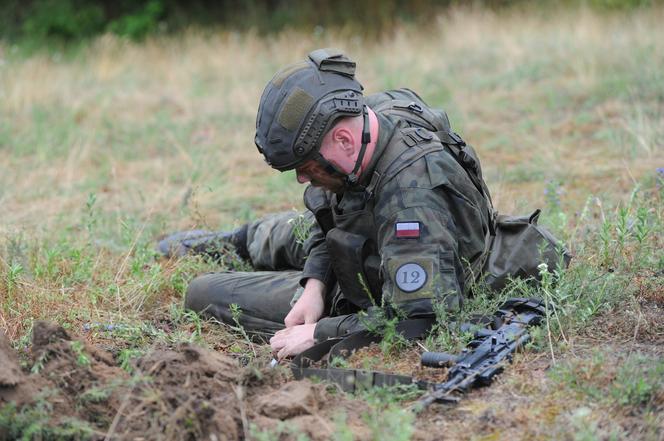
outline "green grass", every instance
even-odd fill
[[[28,441],[33,439],[54,440],[64,440],[77,439],[84,440],[91,439],[96,431],[87,422],[67,417],[60,417],[57,425],[52,424],[53,418],[58,418],[53,413],[53,406],[48,400],[50,391],[44,391],[33,405],[23,407],[19,411],[13,403],[0,407],[0,426],[3,430],[0,439]]]
[[[652,410],[653,401],[658,394],[662,393],[664,386],[664,362],[659,358],[648,356],[638,353],[629,354],[626,358],[618,359],[610,359],[601,352],[595,352],[590,358],[565,363],[558,366],[551,373],[552,378],[573,390],[582,397],[596,403],[603,403],[615,404],[644,411]]]

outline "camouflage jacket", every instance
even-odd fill
[[[356,314],[344,314],[384,303],[404,312],[409,317],[432,316],[436,304],[452,309],[458,307],[472,277],[472,267],[485,256],[485,244],[491,219],[490,199],[474,185],[467,173],[435,134],[393,115],[378,113],[379,133],[376,149],[368,168],[362,175],[361,187],[337,195],[310,186],[305,192],[305,204],[316,216],[318,228],[313,239],[314,245],[305,263],[303,279],[312,277],[324,281],[328,287],[339,287],[330,291],[326,299],[334,316],[321,319],[316,328],[316,340],[353,331],[362,327]],[[366,98],[370,107],[385,95],[377,94]]]

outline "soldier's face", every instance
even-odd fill
[[[296,168],[297,178],[298,182],[303,183],[309,182],[315,186],[323,187],[336,193],[340,193],[344,189],[345,183],[345,174],[350,173],[353,169],[359,149],[356,145],[356,140],[353,136],[350,129],[346,126],[351,123],[342,121],[325,135],[319,151],[320,155],[328,165],[327,169],[322,163],[315,159],[309,160],[301,166]]]
[[[334,192],[339,192],[343,189],[344,183],[344,179],[341,177],[332,175],[325,171],[324,167],[315,160],[311,160],[296,168],[297,181],[303,184],[309,182],[315,186],[324,188]]]

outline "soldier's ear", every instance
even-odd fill
[[[333,139],[341,148],[343,152],[349,156],[355,153],[355,147],[354,138],[351,131],[344,127],[337,127],[333,134]]]

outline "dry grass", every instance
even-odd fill
[[[253,35],[191,33],[176,39],[157,39],[138,45],[104,36],[72,59],[55,54],[16,59],[7,47],[1,49],[3,61],[0,80],[2,130],[2,229],[51,230],[76,220],[88,192],[96,193],[105,211],[136,214],[145,219],[164,214],[169,228],[187,227],[199,220],[177,215],[185,191],[193,189],[205,219],[214,226],[238,223],[237,209],[243,199],[257,213],[300,205],[297,185],[281,188],[286,181],[265,167],[251,144],[256,107],[264,83],[278,67],[298,59],[315,46],[341,46],[359,61],[359,74],[368,92],[406,85],[421,93],[430,103],[447,109],[457,130],[478,147],[499,208],[513,212],[517,201],[529,206],[541,203],[544,180],[562,180],[576,206],[590,192],[624,193],[639,178],[664,161],[661,100],[664,87],[664,32],[658,24],[664,17],[662,9],[627,17],[599,17],[586,11],[543,17],[523,15],[498,16],[490,12],[458,10],[432,21],[427,33],[403,27],[377,43],[325,33],[321,38],[289,32],[265,40]]]

